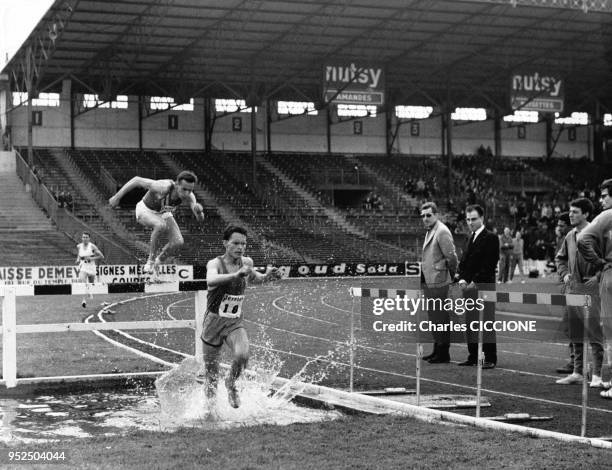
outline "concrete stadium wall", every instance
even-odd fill
[[[75,146],[98,148],[138,148],[138,116],[137,97],[129,96],[129,109],[94,109],[78,116],[75,121]],[[153,149],[204,149],[204,124],[203,99],[196,99],[194,111],[170,110],[150,116],[143,120],[143,147]],[[300,116],[271,123],[271,147],[272,151],[327,152],[326,116],[324,111],[316,116]],[[362,135],[354,134],[354,121],[338,123],[331,126],[331,151],[337,153],[385,153],[385,115],[380,115],[375,118],[362,118]],[[70,147],[70,109],[67,97],[69,93],[63,91],[59,107],[32,107],[43,112],[43,125],[33,127],[34,146]],[[409,123],[402,125],[394,145],[395,150],[405,154],[439,155],[442,151],[441,130],[441,117],[419,120],[419,136],[411,136]],[[546,153],[545,124],[525,124],[525,139],[519,139],[517,126],[502,122],[502,155],[507,156],[540,157]],[[251,117],[249,113],[237,113],[216,119],[211,142],[216,149],[244,151],[250,150]],[[455,123],[452,132],[454,154],[473,154],[480,145],[494,149],[494,130],[492,121],[469,123]],[[576,128],[576,141],[569,141],[567,129],[562,132],[555,148],[556,153],[578,158],[589,154],[589,128]],[[27,107],[23,106],[8,113],[14,145],[27,145]],[[257,115],[258,150],[267,150],[267,131],[265,111],[260,109]],[[179,129],[168,130],[168,115],[178,115]],[[242,120],[242,128],[239,132],[232,129],[233,117]],[[554,126],[553,135],[557,135],[561,126]]]

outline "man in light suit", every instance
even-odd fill
[[[458,262],[452,234],[446,225],[439,220],[438,208],[434,202],[426,202],[421,207],[420,215],[427,230],[422,252],[421,281],[425,299],[441,299],[437,304],[442,304],[447,297],[449,288],[455,274]],[[450,331],[436,331],[432,333],[434,341],[434,348],[431,354],[422,358],[431,363],[450,363],[449,349],[450,343]],[[435,324],[449,324],[449,311],[439,308],[440,305],[434,305],[432,309],[428,310],[428,320]]]
[[[460,285],[464,290],[464,298],[477,299],[479,291],[495,291],[495,272],[499,256],[500,245],[498,236],[484,227],[484,209],[478,205],[471,205],[466,208],[466,221],[472,233],[467,247],[462,257],[456,277]],[[483,333],[483,348],[484,358],[483,369],[493,369],[497,362],[496,338],[495,331]],[[467,335],[468,357],[466,361],[459,363],[460,366],[472,366],[477,364],[478,356],[478,332],[471,331],[468,326]],[[495,302],[484,301],[483,321],[495,321]],[[475,309],[465,311],[465,324],[469,325],[474,321],[479,321],[479,312]]]

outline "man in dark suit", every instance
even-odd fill
[[[466,208],[466,222],[472,233],[470,240],[459,264],[459,268],[456,277],[464,291],[464,298],[477,299],[479,291],[487,290],[488,291],[495,290],[495,272],[499,254],[499,239],[495,234],[484,227],[484,209],[478,205],[471,205]],[[458,365],[463,366],[477,365],[478,355],[478,332],[470,329],[471,322],[479,320],[479,310],[474,309],[466,311],[466,315],[468,356],[467,360]],[[483,331],[483,346],[484,358],[483,369],[491,369],[495,367],[497,361],[495,332]],[[495,302],[484,302],[483,321],[494,321],[495,315]]]
[[[443,301],[447,298],[449,287],[456,271],[458,262],[452,234],[446,225],[439,220],[439,214],[436,204],[432,202],[426,202],[421,207],[421,216],[424,226],[427,230],[423,246],[421,270],[421,281],[425,298],[430,299],[438,299],[441,304],[432,306],[428,312],[428,318],[431,323],[438,325],[449,325],[449,312],[441,307]],[[450,343],[450,331],[433,331],[434,347],[433,352],[422,358],[430,363],[450,363],[449,349]]]

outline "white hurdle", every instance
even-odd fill
[[[559,294],[483,291],[479,291],[477,295],[485,301],[499,303],[499,302],[538,305],[567,306],[582,307],[584,310],[583,365],[582,411],[581,424],[581,437],[586,436],[588,392],[587,382],[588,328],[589,309],[591,305],[591,296],[584,294]],[[423,291],[417,290],[389,289],[350,287],[349,292],[352,297],[375,298],[417,297],[421,295]],[[481,379],[483,357],[482,348],[482,332],[480,329],[478,341],[478,363],[476,391],[477,396],[476,417],[480,418],[480,400],[482,384]],[[417,342],[417,358],[416,381],[417,405],[420,400],[420,364],[422,355],[421,344]],[[351,354],[351,381],[353,376],[353,358]],[[480,314],[480,321],[483,313],[481,309]],[[351,382],[351,392],[354,387]],[[351,344],[352,349],[355,344]],[[353,337],[353,331],[350,336]]]
[[[44,285],[0,285],[0,294],[2,301],[2,342],[3,346],[2,373],[2,378],[7,388],[15,388],[20,381],[16,376],[17,372],[16,364],[17,358],[17,333],[32,333],[78,331],[109,330],[193,328],[195,329],[195,356],[199,361],[202,356],[202,343],[200,339],[202,332],[202,323],[206,309],[207,299],[206,281],[178,281],[174,282],[152,283],[117,283],[113,284],[99,283],[87,284],[83,283]],[[107,294],[120,293],[173,293],[195,291],[195,318],[191,320],[173,320],[89,323],[75,323],[16,325],[16,298],[22,296],[57,295]]]

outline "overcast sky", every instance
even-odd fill
[[[12,57],[37,23],[47,10],[53,4],[53,0],[0,0],[0,69],[7,63],[6,57]]]

